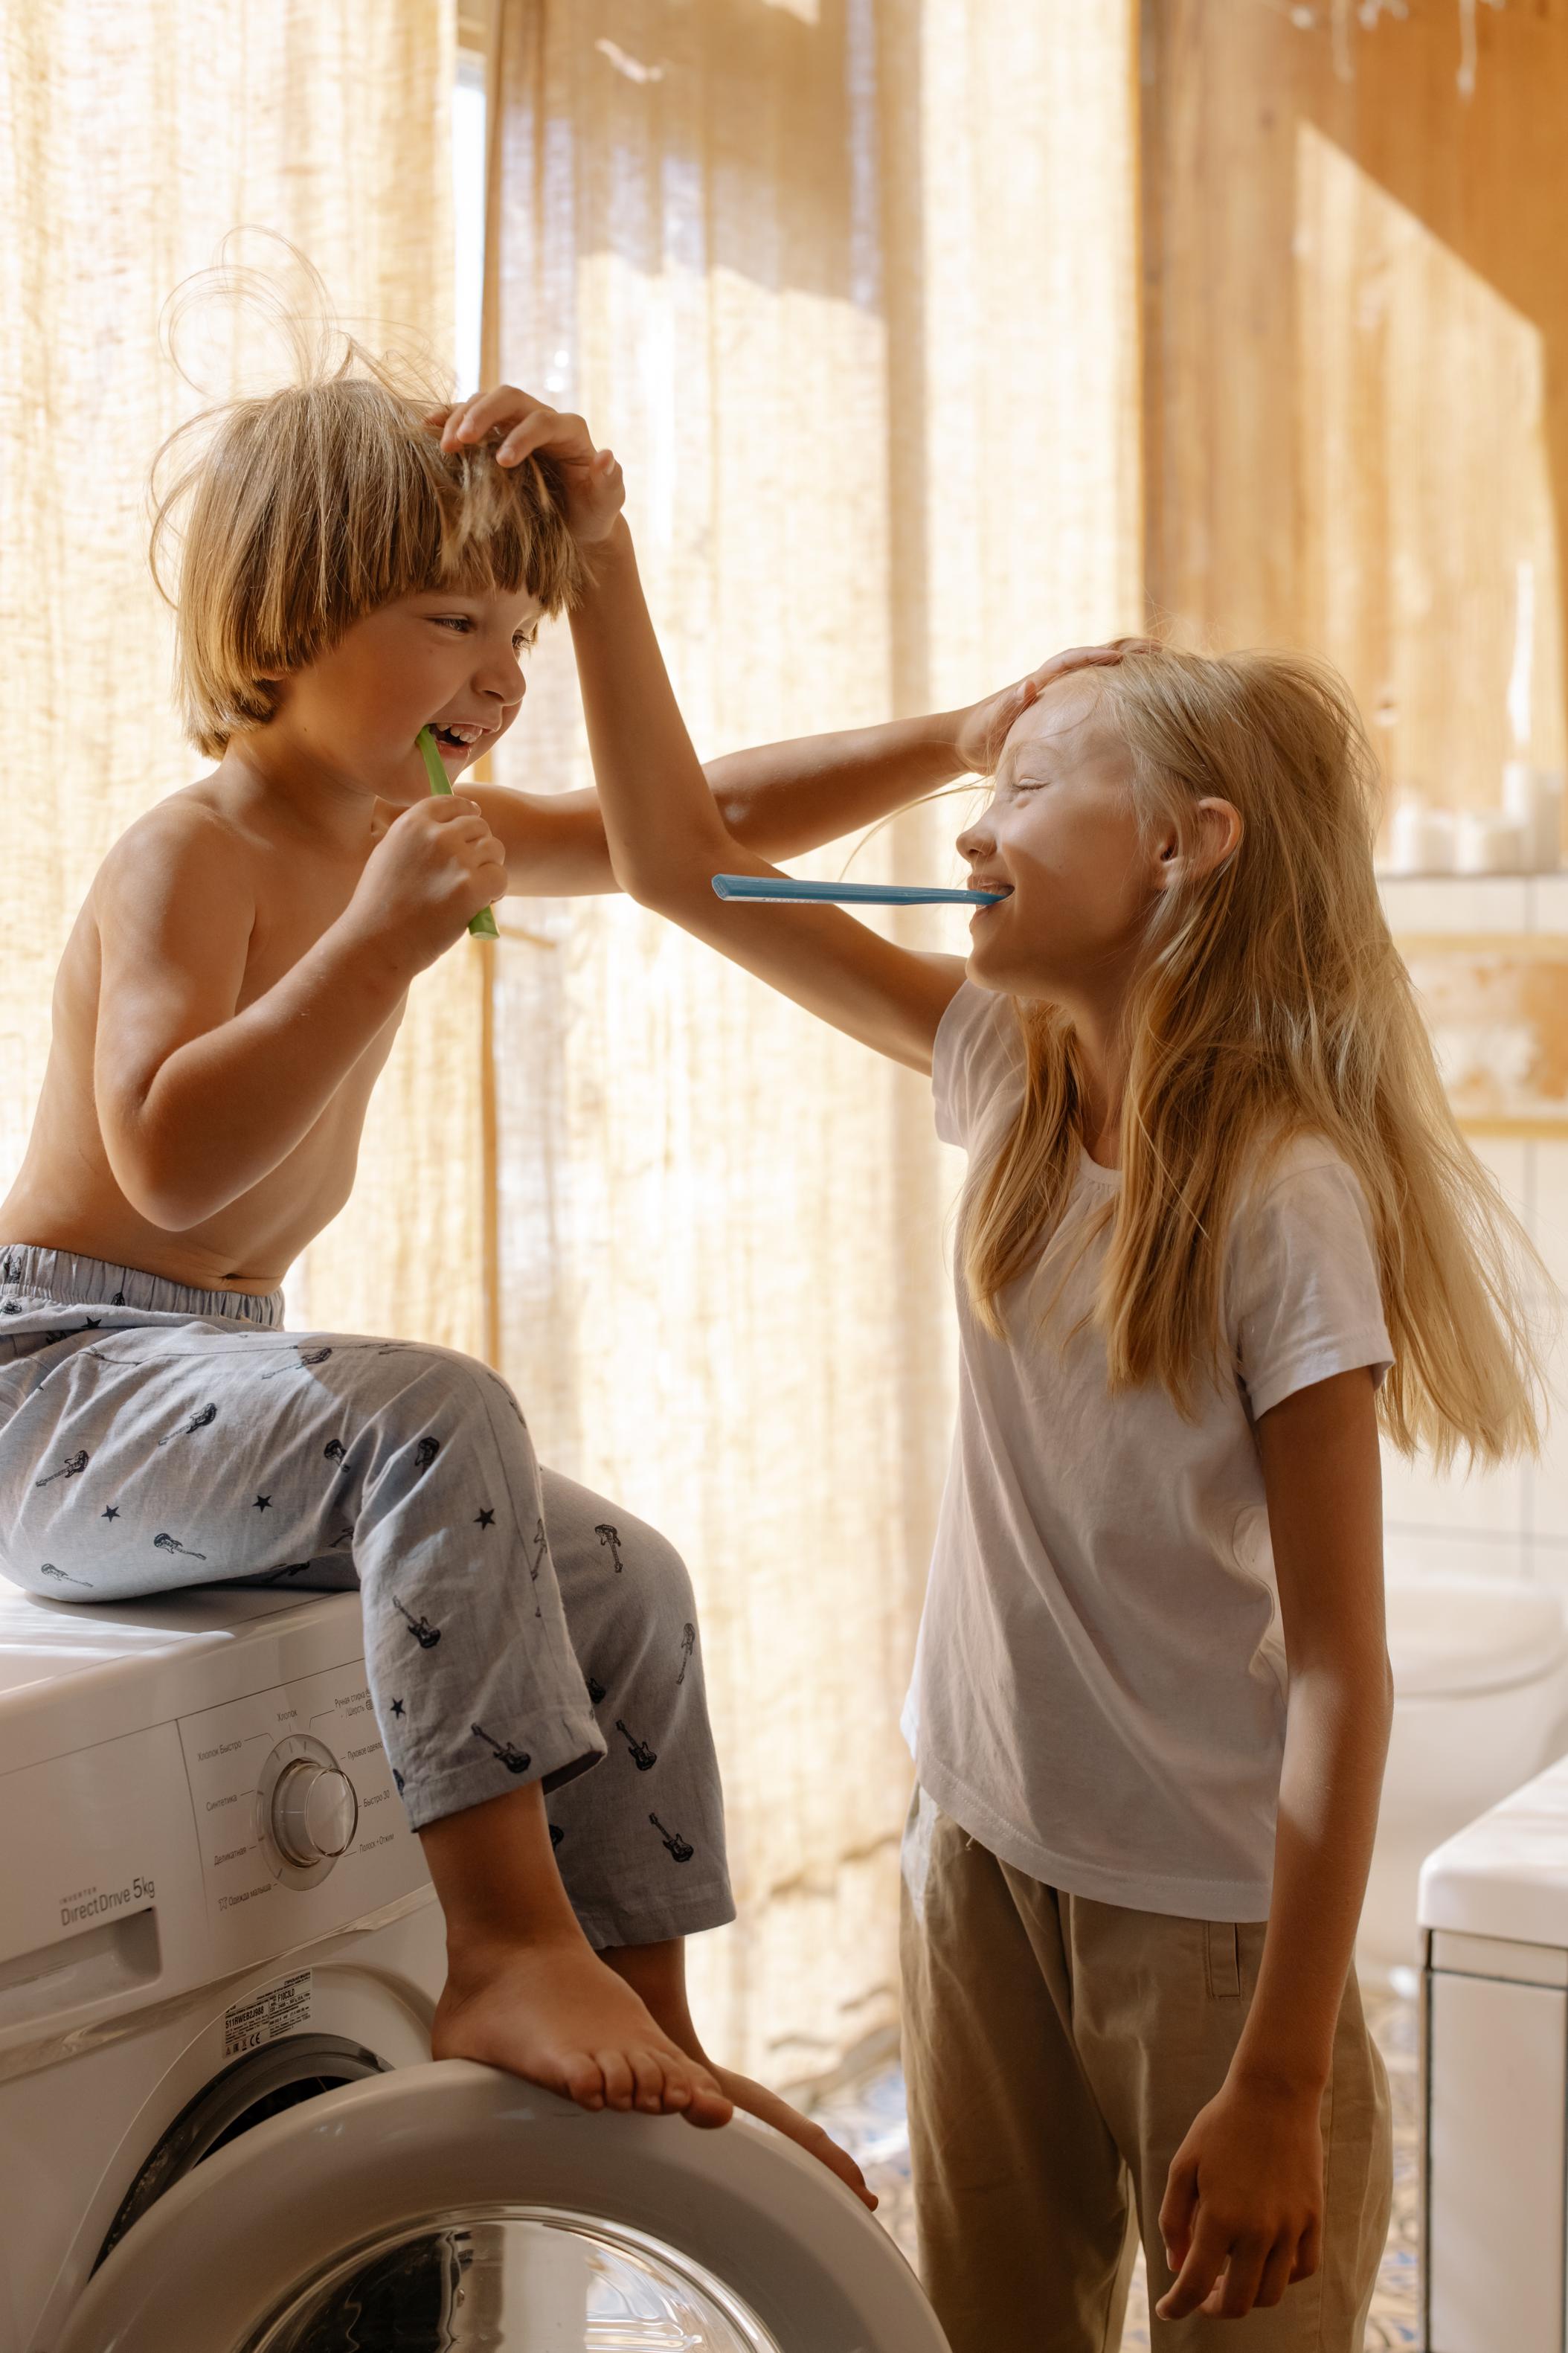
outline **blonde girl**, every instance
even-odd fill
[[[1392,2178],[1387,2088],[1351,1968],[1391,1715],[1382,1607],[1379,1440],[1491,1461],[1536,1441],[1537,1364],[1514,1286],[1522,1240],[1456,1130],[1373,881],[1373,766],[1343,687],[1321,665],[1279,654],[1205,659],[1137,643],[1059,656],[999,705],[992,802],[958,841],[974,883],[1005,895],[973,919],[969,958],[907,953],[829,905],[741,906],[714,897],[715,871],[776,872],[728,832],[670,696],[623,521],[601,541],[573,625],[606,836],[623,887],[842,1029],[932,1078],[937,1130],[970,1155],[957,1245],[961,1405],[908,1718],[919,1783],[905,1848],[906,2056],[924,2276],[957,2353],[1102,2353],[1118,2346],[1137,2230],[1149,2262],[1155,2346],[1350,2353],[1359,2345],[1386,2231]],[[511,457],[541,445],[592,468],[587,429],[510,392],[446,423],[449,439],[507,424]]]

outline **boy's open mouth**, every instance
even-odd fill
[[[471,749],[492,731],[481,723],[441,723],[433,722],[429,724],[438,744],[447,750],[459,753]]]

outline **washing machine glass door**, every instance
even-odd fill
[[[946,2353],[946,2341],[910,2270],[884,2231],[826,2171],[789,2142],[742,2116],[712,2132],[674,2119],[584,2112],[490,2069],[449,2063],[399,2070],[321,2095],[258,2126],[197,2167],[139,2219],[99,2269],[58,2343],[63,2353]]]
[[[324,2353],[326,2348],[372,2347],[430,2348],[556,2347],[576,2353],[587,2348],[702,2348],[713,2353],[778,2353],[777,2338],[729,2289],[692,2258],[641,2232],[577,2214],[511,2204],[395,2227],[306,2283],[254,2340],[254,2353]]]

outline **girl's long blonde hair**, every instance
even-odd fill
[[[1293,1136],[1322,1135],[1355,1171],[1370,1208],[1394,1364],[1379,1394],[1380,1420],[1395,1446],[1448,1461],[1461,1447],[1486,1463],[1539,1446],[1544,1385],[1528,1293],[1549,1284],[1531,1246],[1457,1127],[1405,966],[1393,944],[1373,878],[1376,765],[1348,692],[1328,666],[1291,654],[1197,656],[1162,649],[1095,672],[1105,709],[1131,752],[1134,800],[1145,836],[1173,825],[1184,853],[1197,848],[1199,799],[1220,797],[1241,817],[1240,846],[1216,867],[1184,855],[1184,881],[1159,895],[1126,1014],[1130,1062],[1121,1128],[1122,1175],[1094,1315],[1105,1336],[1112,1390],[1159,1382],[1189,1414],[1201,1385],[1223,1371],[1221,1295],[1226,1239],[1242,1191]],[[963,1202],[960,1263],[978,1315],[1000,1337],[999,1294],[1039,1261],[1070,1191],[1079,1152],[1083,1071],[1070,1021],[1054,1004],[1016,999],[1026,1059],[1024,1100],[996,1154],[973,1175]]]

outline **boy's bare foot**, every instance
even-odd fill
[[[710,2128],[729,2122],[734,2102],[708,2069],[681,2051],[658,2027],[637,1994],[577,1936],[505,1946],[450,1959],[447,1981],[437,2008],[431,2040],[435,2058],[468,2058],[503,2069],[588,2108],[681,2115],[691,2124]]]
[[[734,2105],[780,2131],[833,2172],[873,2212],[879,2201],[868,2186],[858,2164],[822,2127],[763,2085],[735,2072],[713,2064],[711,2071],[721,2091]]]

